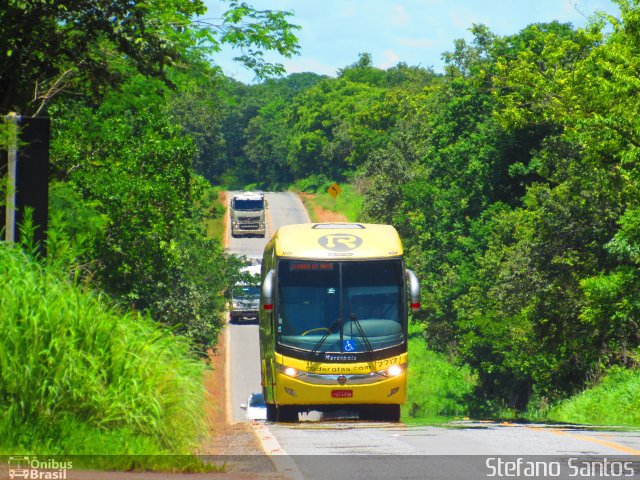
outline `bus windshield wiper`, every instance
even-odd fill
[[[363,340],[364,343],[367,351],[371,353],[373,352],[373,349],[368,340],[367,336],[366,336],[357,316],[355,313],[351,313],[350,316],[350,320],[355,324],[358,331]]]
[[[329,335],[329,334],[333,333],[333,330],[336,326],[341,325],[342,321],[341,318],[338,318],[330,325],[325,333],[314,347],[312,350],[312,354],[316,354],[326,339]]]

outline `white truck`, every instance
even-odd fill
[[[266,236],[266,222],[265,215],[266,201],[263,194],[259,193],[241,193],[233,196],[230,202],[230,211],[231,233],[232,237],[244,235],[254,235],[262,237]]]
[[[239,282],[232,288],[231,297],[230,319],[231,323],[236,323],[242,320],[253,320],[257,321],[259,312],[260,294],[260,265],[250,265],[241,269],[241,272],[245,274],[245,280]]]

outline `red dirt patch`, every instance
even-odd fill
[[[225,380],[226,344],[226,336],[223,331],[220,335],[216,351],[209,351],[211,370],[207,372],[204,379],[210,402],[207,412],[207,418],[209,434],[202,443],[197,453],[201,455],[242,456],[229,473],[215,474],[216,480],[239,479],[283,480],[288,477],[276,472],[272,462],[262,449],[259,441],[250,423],[232,423],[227,410],[227,396]],[[320,222],[333,221],[346,221],[343,215],[323,209],[313,202],[315,216]],[[219,192],[219,198],[223,205],[227,206],[227,192]],[[225,216],[225,230],[224,237],[225,248],[228,241],[227,230],[229,217]],[[299,194],[308,210],[309,206],[305,201],[304,196],[309,195],[312,203],[313,195],[307,194]]]
[[[209,434],[202,444],[197,453],[203,455],[226,456],[228,461],[229,471],[225,473],[215,474],[216,480],[241,479],[283,480],[288,477],[276,472],[273,462],[265,454],[252,427],[249,423],[231,423],[227,410],[227,396],[225,380],[226,346],[226,336],[223,331],[219,337],[219,341],[216,351],[210,351],[211,370],[206,373],[204,379],[210,402],[207,412],[207,419],[209,430]]]
[[[314,200],[317,195],[303,192],[296,192],[303,202],[303,203],[308,210],[311,209],[310,215],[313,221],[322,222],[345,222],[349,220],[343,214],[322,208]]]
[[[260,455],[264,453],[249,423],[230,423],[226,408],[227,395],[225,381],[225,363],[226,353],[225,336],[224,332],[220,334],[218,346],[215,352],[210,351],[211,370],[205,374],[205,386],[209,397],[210,405],[207,411],[207,419],[209,426],[209,436],[202,444],[198,453],[205,455]]]

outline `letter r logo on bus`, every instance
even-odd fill
[[[331,234],[325,235],[319,238],[318,241],[322,247],[334,251],[343,252],[352,250],[358,247],[362,244],[362,239],[355,235],[338,233],[340,234]]]

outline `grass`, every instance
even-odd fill
[[[620,368],[613,368],[599,384],[561,403],[550,410],[548,416],[550,420],[562,422],[598,425],[640,426],[640,370],[631,370]]]
[[[409,337],[408,399],[405,409],[406,416],[416,419],[420,418],[422,422],[437,423],[449,420],[455,417],[460,417],[468,414],[467,400],[473,389],[475,380],[469,368],[452,364],[445,355],[429,350],[422,336],[423,326],[410,322]]]
[[[362,205],[362,196],[356,192],[352,186],[348,184],[340,185],[341,192],[335,198],[327,192],[318,192],[313,199],[316,204],[324,209],[343,214],[351,222],[357,221]]]
[[[209,208],[211,215],[206,218],[206,229],[208,238],[215,239],[222,243],[225,229],[225,215],[226,209],[225,192],[218,187],[213,189],[214,193],[210,199],[211,205]]]
[[[324,177],[309,177],[293,184],[289,189],[293,191],[299,191],[312,194],[310,197],[306,196],[303,200],[313,222],[321,221],[315,213],[315,206],[344,215],[348,221],[354,222],[358,220],[362,205],[362,195],[358,193],[352,185],[344,183],[339,185],[340,191],[335,197],[328,193],[327,189],[334,183]]]
[[[190,454],[206,431],[204,418],[205,394],[202,362],[191,356],[188,342],[161,328],[150,319],[139,315],[123,314],[100,295],[73,285],[54,269],[37,263],[18,248],[12,248],[0,243],[0,435],[0,451],[15,454],[86,455],[131,455]]]

